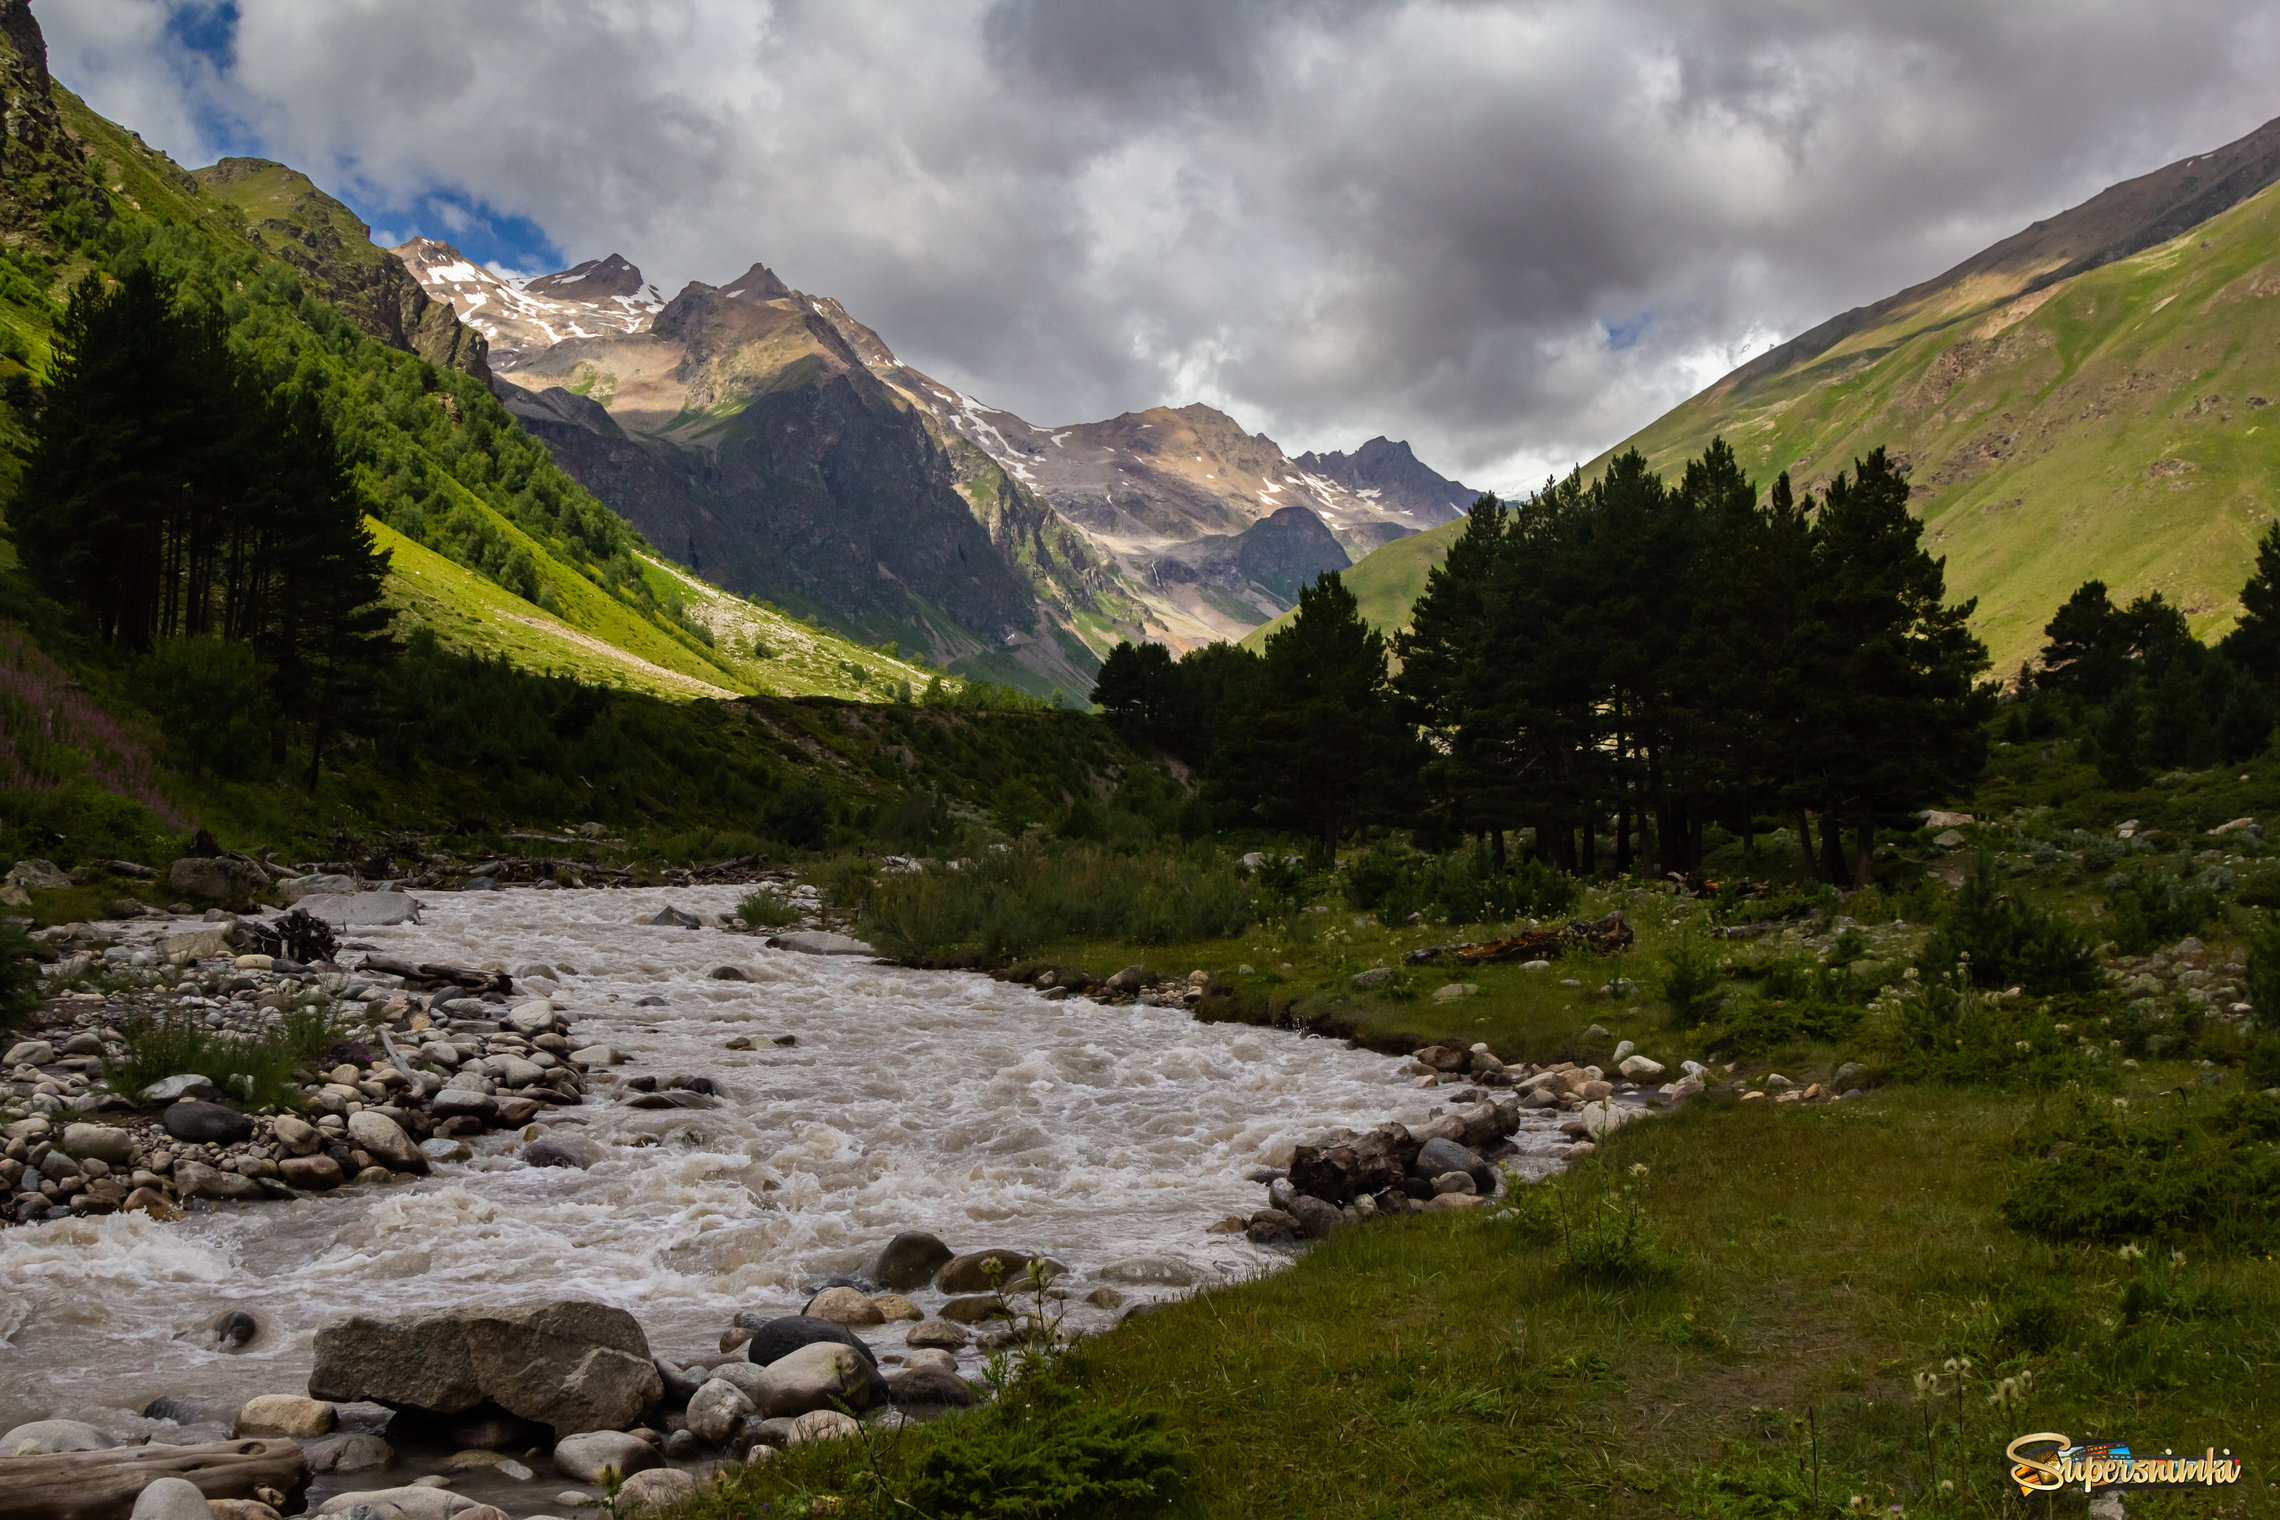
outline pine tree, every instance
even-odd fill
[[[2280,690],[2280,520],[2269,526],[2258,542],[2255,567],[2240,595],[2241,618],[2219,647],[2224,655],[2271,690]]]

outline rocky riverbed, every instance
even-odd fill
[[[1558,1083],[1566,1103],[1523,1110],[1524,1093],[1484,1091],[1479,1073],[1440,1070],[1283,1032],[1196,1023],[1173,995],[1106,1006],[1060,991],[784,948],[718,927],[744,887],[426,892],[420,922],[348,927],[332,973],[242,967],[219,945],[172,989],[90,999],[47,1055],[9,1072],[19,1108],[38,1103],[51,1156],[70,1122],[127,1129],[123,1158],[60,1199],[42,1192],[37,1218],[0,1234],[0,1426],[71,1416],[128,1440],[222,1430],[248,1399],[307,1390],[318,1329],[358,1313],[413,1314],[576,1298],[630,1310],[657,1356],[678,1367],[721,1355],[724,1330],[802,1312],[834,1277],[862,1278],[897,1234],[923,1230],[959,1254],[988,1249],[1060,1262],[1069,1330],[1101,1329],[1146,1300],[1267,1270],[1287,1260],[1289,1232],[1261,1228],[1262,1182],[1399,1122],[1416,1149],[1441,1138],[1540,1173],[1571,1150],[1582,1081]],[[317,993],[362,1010],[376,1045],[312,1080],[316,1141],[277,1116],[238,1141],[166,1139],[168,1170],[154,1167],[165,1111],[104,1108],[105,1011],[154,996],[225,1022],[277,1014]],[[961,1296],[931,1278],[871,1319],[873,1293],[853,1330],[890,1371],[928,1350],[971,1379],[983,1347],[920,1344]],[[553,1474],[542,1452],[528,1481],[488,1471],[463,1478],[512,1513],[548,1512]],[[494,1109],[438,1119],[436,1102],[473,1067]],[[507,984],[423,988],[384,968],[450,967]],[[297,1156],[333,1158],[341,1186],[295,1187],[285,1165]],[[161,933],[203,932],[183,923],[120,926],[129,962]],[[1418,1205],[1462,1191],[1450,1174],[1393,1185]],[[369,1145],[390,1110],[419,1160]],[[186,1160],[234,1183],[180,1185]],[[70,1203],[106,1182],[115,1212]],[[390,1470],[396,1483],[427,1472],[415,1451]],[[139,1184],[167,1207],[123,1207]],[[1353,1195],[1329,1204],[1348,1219],[1366,1211]]]

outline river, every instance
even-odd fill
[[[314,1331],[341,1316],[568,1297],[597,1299],[631,1311],[661,1356],[713,1351],[734,1312],[797,1313],[817,1278],[856,1271],[899,1229],[930,1229],[958,1250],[1000,1246],[1046,1252],[1070,1267],[1071,1328],[1099,1329],[1114,1317],[1077,1301],[1107,1264],[1143,1255],[1183,1260],[1207,1284],[1272,1270],[1290,1257],[1205,1227],[1264,1205],[1250,1168],[1285,1163],[1294,1144],[1327,1127],[1428,1118],[1446,1095],[1412,1088],[1399,1060],[1281,1031],[1198,1023],[1182,1010],[1047,1000],[1028,988],[987,978],[769,950],[752,936],[647,924],[667,903],[707,915],[732,909],[744,887],[427,894],[424,924],[356,931],[357,941],[403,959],[567,967],[556,986],[581,1043],[608,1042],[630,1057],[617,1073],[712,1077],[724,1102],[706,1111],[634,1111],[614,1084],[595,1082],[585,1105],[548,1116],[610,1147],[590,1171],[525,1166],[517,1134],[477,1138],[473,1157],[416,1182],[207,1211],[170,1225],[137,1213],[0,1230],[0,1426],[60,1415],[131,1430],[129,1413],[162,1394],[184,1397],[224,1418],[247,1396],[305,1389]],[[219,1353],[197,1329],[232,1307],[254,1313],[261,1331],[244,1350]],[[1515,1139],[1548,1165],[1560,1136],[1534,1124]],[[899,1348],[903,1326],[869,1332],[882,1351]],[[709,977],[723,963],[744,968],[747,983]],[[931,1316],[940,1294],[911,1295]]]

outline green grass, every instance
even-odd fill
[[[114,1091],[133,1097],[149,1085],[178,1074],[194,1073],[207,1077],[228,1099],[245,1107],[297,1108],[302,1098],[294,1070],[331,1047],[340,1036],[328,1008],[322,1004],[302,1004],[285,1011],[258,1037],[247,1039],[208,1029],[194,1016],[135,1014],[121,1028],[126,1053],[118,1062],[105,1066],[105,1081]]]

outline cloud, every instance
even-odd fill
[[[1511,490],[1602,449],[1767,344],[1919,279],[2111,182],[2248,132],[2267,117],[2280,28],[2271,3],[1939,0],[1878,8],[1799,0],[1000,0],[897,6],[810,0],[497,0],[445,10],[366,1],[42,0],[56,73],[98,107],[188,161],[248,147],[302,167],[385,227],[447,236],[509,261],[627,254],[661,285],[728,279],[758,257],[799,288],[837,296],[915,365],[1043,424],[1205,398],[1296,451],[1389,433],[1466,480]]]

